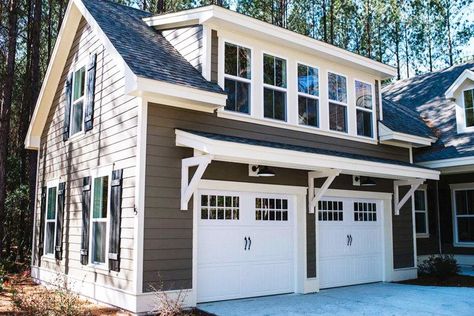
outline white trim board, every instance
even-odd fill
[[[429,146],[436,141],[437,138],[433,137],[422,137],[404,133],[394,131],[388,127],[383,124],[383,122],[379,122],[379,139],[381,143],[388,143],[386,144],[394,143],[398,143],[407,144],[416,148],[421,147]]]
[[[462,167],[468,168],[474,166],[474,156],[470,156],[468,157],[455,158],[435,160],[417,163],[417,166],[418,165],[429,168],[437,169],[441,169],[442,173],[444,173],[443,170],[445,169],[449,171],[450,169],[447,168],[458,167],[464,166]]]
[[[463,84],[465,80],[469,79],[474,82],[474,72],[469,69],[465,69],[461,74],[450,87],[446,90],[445,95],[445,97],[449,99],[454,97],[454,94],[459,87]]]
[[[349,158],[302,152],[291,150],[231,142],[227,141],[215,140],[176,129],[176,145],[179,146],[192,148],[204,153],[213,155],[214,160],[241,163],[273,166],[307,170],[341,169],[341,173],[350,174],[355,174],[396,179],[402,179],[415,178],[439,180],[439,171],[399,165],[353,159]]]

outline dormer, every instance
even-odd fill
[[[450,99],[454,102],[456,109],[456,118],[457,134],[474,132],[474,71],[466,68],[445,93],[446,98]]]
[[[227,93],[228,99],[225,107],[217,109],[217,116],[241,121],[374,144],[378,143],[378,123],[382,118],[381,81],[393,77],[397,71],[392,67],[314,39],[217,6],[208,6],[144,19],[146,23],[162,33],[169,42],[209,81],[217,82]]]

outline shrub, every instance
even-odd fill
[[[418,267],[418,272],[419,270],[420,275],[427,275],[434,276],[441,279],[458,274],[460,269],[455,258],[451,255],[432,255],[427,259],[422,262]]]
[[[164,289],[163,283],[159,277],[159,283],[158,287],[152,286],[154,285],[149,285],[153,292],[154,296],[155,311],[156,315],[163,316],[189,316],[193,314],[184,308],[184,304],[186,297],[186,292],[183,290],[178,291],[176,297],[171,297]]]

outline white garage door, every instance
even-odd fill
[[[328,198],[320,201],[318,207],[320,259],[320,288],[326,288],[357,284],[381,281],[383,277],[383,235],[382,202],[377,200],[340,198]]]
[[[294,223],[295,219],[294,208],[295,201],[291,196],[251,193],[212,191],[200,191],[198,198],[200,202],[198,216],[198,239],[197,296],[198,302],[212,301],[248,297],[294,292]]]

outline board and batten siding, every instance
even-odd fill
[[[188,62],[200,72],[202,72],[202,66],[204,54],[203,37],[203,26],[201,25],[192,26],[179,28],[166,30],[162,30],[161,33]]]
[[[374,145],[261,125],[221,118],[213,114],[154,104],[148,104],[146,156],[144,258],[143,291],[150,291],[160,283],[167,289],[175,289],[192,288],[192,233],[193,229],[192,210],[180,211],[181,159],[193,156],[193,150],[189,148],[177,147],[175,143],[175,129],[181,129],[201,131],[311,147],[317,147],[384,158],[406,160],[408,156],[404,149],[382,145]],[[205,179],[302,186],[307,186],[307,171],[301,170],[275,168],[277,176],[270,178],[262,178],[248,177],[248,165],[228,163],[214,161],[208,167],[203,177]],[[385,192],[393,192],[393,181],[384,179],[377,179],[377,186],[372,188],[367,187],[359,188],[352,186],[352,176],[340,175],[332,185],[332,189],[371,190]],[[315,242],[314,214],[307,214],[307,260],[308,264],[307,277],[314,277],[316,272]]]
[[[75,287],[80,287],[83,282],[97,283],[125,290],[133,290],[133,261],[135,188],[138,110],[138,103],[136,98],[123,95],[125,76],[106,49],[100,39],[83,18],[80,23],[65,65],[41,138],[39,154],[37,199],[36,206],[35,249],[37,249],[38,243],[41,196],[41,189],[49,180],[61,178],[61,182],[66,182],[66,192],[63,241],[63,259],[59,261],[38,257],[36,251],[33,265],[56,272],[64,273],[77,281]],[[114,169],[123,169],[123,188],[121,229],[120,272],[111,272],[80,265],[80,247],[82,227],[82,185],[83,177],[90,176],[91,169],[112,164]],[[66,142],[62,140],[65,103],[65,85],[67,77],[75,62],[88,59],[89,54],[97,54],[94,121],[93,129],[82,135],[73,136]]]

